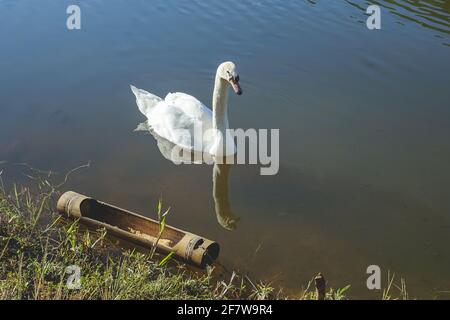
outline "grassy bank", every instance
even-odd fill
[[[0,189],[0,299],[284,299],[288,298],[301,299],[318,299],[313,281],[296,295],[289,297],[284,296],[281,290],[234,273],[227,275],[227,279],[219,279],[213,275],[212,267],[201,273],[188,270],[184,264],[168,260],[163,257],[121,248],[110,240],[105,230],[89,231],[79,225],[77,221],[67,220],[55,212],[56,200],[59,194],[54,187],[45,180],[40,180],[32,187],[12,187],[7,192],[2,182]],[[344,299],[348,287],[340,290],[327,289],[326,299]],[[80,283],[70,277],[76,274],[79,269]]]
[[[244,292],[233,286],[226,289],[223,284],[213,282],[210,271],[200,275],[196,275],[186,270],[183,265],[169,267],[157,259],[150,259],[150,255],[132,251],[122,251],[109,241],[104,230],[90,231],[81,229],[76,221],[66,220],[53,211],[56,193],[41,193],[24,188],[19,189],[14,187],[10,193],[0,190],[0,299],[210,299],[239,297]],[[78,289],[68,288],[68,280],[73,288],[77,286],[77,281],[70,281],[68,271],[72,272],[78,267],[80,271],[81,285]]]

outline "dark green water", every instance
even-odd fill
[[[362,297],[380,296],[381,292],[369,292],[365,285],[367,265],[378,264],[386,276],[388,270],[405,277],[411,296],[449,298],[450,278],[450,1],[376,1],[382,8],[382,29],[373,31],[366,29],[365,8],[373,1],[176,1],[172,0],[142,1],[95,0],[74,2],[80,5],[82,13],[82,30],[66,30],[66,9],[73,1],[36,1],[0,0],[0,159],[4,180],[23,180],[22,168],[11,164],[25,162],[35,167],[63,172],[91,160],[92,167],[72,177],[66,187],[151,216],[159,195],[173,208],[169,223],[219,241],[222,248],[220,261],[229,267],[284,286],[287,291],[297,291],[318,271],[323,272],[331,285],[337,287],[352,284],[350,295]],[[176,166],[162,157],[152,136],[132,131],[144,118],[138,111],[128,84],[133,84],[161,96],[170,91],[182,91],[193,95],[210,106],[215,68],[223,60],[232,60],[238,65],[244,96],[230,96],[229,119],[232,128],[280,128],[280,170],[277,176],[259,176],[259,166],[234,166],[229,171],[229,206],[242,219],[235,232],[226,231],[217,223],[212,190],[212,167],[204,165]]]

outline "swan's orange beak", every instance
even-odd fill
[[[233,79],[232,80],[231,78],[230,83],[234,91],[237,95],[241,95],[242,94],[242,90],[239,84],[239,82]]]

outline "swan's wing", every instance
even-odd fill
[[[192,120],[192,124],[188,129],[193,136],[195,132],[199,132],[202,134],[194,136],[193,140],[194,144],[192,150],[198,152],[202,152],[210,150],[211,146],[214,141],[214,137],[210,129],[212,128],[212,111],[196,98],[188,94],[180,92],[173,93],[169,93],[164,100],[167,104],[175,106],[184,112],[184,114]],[[200,139],[202,139],[201,144]]]
[[[204,134],[208,130],[212,128],[212,111],[197,99],[190,95],[178,92],[168,94],[165,99],[158,102],[150,108],[148,108],[145,114],[148,118],[147,122],[152,131],[161,137],[168,140],[177,146],[191,152],[202,152],[210,150],[214,141],[212,133]]]
[[[195,119],[202,121],[204,121],[204,115],[212,118],[212,114],[211,109],[208,108],[201,102],[196,98],[188,94],[179,92],[173,93],[168,93],[164,100],[169,104],[174,105],[180,107],[186,114]]]
[[[188,115],[180,108],[176,106],[168,104],[164,101],[160,101],[147,115],[148,119],[147,122],[150,128],[158,135],[183,148],[190,150],[192,149],[195,123],[194,119]]]
[[[143,114],[147,116],[151,109],[155,107],[158,103],[162,101],[163,100],[159,97],[144,90],[134,87],[136,86],[130,85],[130,87],[136,98],[136,105],[137,103],[139,109]]]

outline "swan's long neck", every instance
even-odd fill
[[[228,107],[228,82],[221,78],[218,71],[216,75],[215,84],[213,94],[212,109],[213,107],[213,128],[219,130],[223,135],[228,128],[229,128],[227,111]]]

